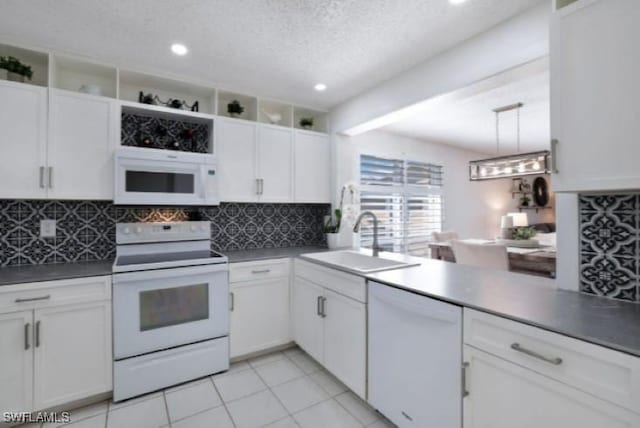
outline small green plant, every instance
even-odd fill
[[[327,221],[323,225],[323,233],[338,233],[340,229],[342,217],[342,209],[334,209],[334,216],[328,216]]]
[[[526,194],[524,194],[520,199],[520,205],[523,206],[529,206],[531,201],[531,198]]]
[[[513,239],[516,240],[528,240],[532,238],[536,235],[536,230],[532,227],[519,227],[521,228],[516,228],[513,232]]]
[[[240,103],[238,100],[234,100],[228,104],[227,107],[227,112],[230,114],[234,114],[239,115],[243,113],[245,109],[244,108]]]
[[[312,117],[304,117],[300,119],[299,123],[301,127],[305,128],[309,128],[313,127],[314,123],[314,118]]]
[[[6,69],[8,72],[17,74],[25,77],[31,81],[33,74],[32,67],[21,63],[18,59],[12,56],[6,57],[0,57],[0,69]]]

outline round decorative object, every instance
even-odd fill
[[[533,187],[533,197],[536,205],[542,207],[546,206],[549,201],[549,193],[547,183],[543,177],[539,177],[534,180]]]

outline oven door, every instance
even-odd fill
[[[114,204],[152,205],[213,205],[218,204],[216,166],[213,155],[189,153],[168,152],[164,150],[133,148],[122,148],[117,151],[115,157],[115,187]]]
[[[226,263],[209,265],[113,274],[113,299],[114,355],[116,360],[215,338],[227,336],[229,332],[229,298],[228,271]]]

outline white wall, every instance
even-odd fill
[[[381,156],[412,159],[438,163],[444,166],[445,229],[456,230],[461,237],[492,238],[499,234],[500,217],[511,209],[513,202],[510,191],[511,187],[511,179],[476,182],[470,182],[468,178],[468,161],[485,157],[484,155],[444,145],[397,135],[382,131],[373,131],[353,137],[338,136],[335,147],[336,195],[344,183],[351,181],[359,182],[359,155],[362,153]],[[341,245],[351,245],[353,234],[348,224],[341,230]]]
[[[462,88],[504,71],[547,55],[549,50],[549,23],[551,8],[551,1],[544,1],[538,6],[501,24],[394,77],[346,102],[332,110],[331,124],[334,132],[340,132],[376,119],[430,98]]]

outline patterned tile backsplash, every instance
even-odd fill
[[[166,207],[131,207],[115,206],[109,201],[49,201],[27,200],[0,200],[0,266],[22,265],[102,260],[112,259],[115,255],[115,223],[120,222],[180,221],[192,219],[211,220],[212,249],[222,252],[247,249],[286,247],[326,244],[322,229],[323,216],[329,212],[329,204],[280,204],[224,203],[216,207],[192,207],[186,208]],[[53,238],[39,238],[41,219],[55,219],[57,223],[57,236]]]
[[[579,200],[580,218],[580,246],[581,258],[580,267],[581,291],[591,294],[636,302],[640,302],[640,194],[623,194],[619,195],[581,195]]]

